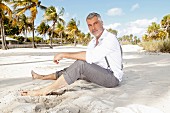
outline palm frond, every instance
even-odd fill
[[[59,13],[60,16],[63,16],[65,11],[63,7],[62,7]]]
[[[6,5],[4,3],[0,3],[0,7],[3,12],[5,13],[8,12],[6,13],[10,16],[8,17],[12,17],[12,12],[10,8]],[[5,11],[5,12],[4,12],[4,11]]]
[[[38,6],[41,8],[39,9],[45,10],[48,8],[42,5]]]

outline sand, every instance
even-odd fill
[[[51,80],[32,80],[31,75],[31,70],[41,74],[45,74],[52,73],[56,71],[65,68],[75,61],[66,59],[62,60],[58,65],[54,64],[52,60],[54,55],[58,52],[77,51],[82,51],[87,48],[82,46],[74,47],[69,46],[65,47],[54,47],[54,49],[45,48],[41,48],[33,49],[27,48],[11,49],[6,51],[0,50],[0,113],[170,113],[170,109],[169,105],[170,101],[170,90],[169,92],[170,84],[170,54],[156,53],[150,53],[143,51],[141,47],[134,45],[123,45],[123,53],[124,75],[123,80],[118,87],[114,88],[105,88],[89,82],[81,80],[77,81],[71,85],[64,88],[58,92],[64,92],[60,95],[38,96],[21,96],[20,93],[21,90],[29,90],[38,89],[55,81]]]

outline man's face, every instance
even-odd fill
[[[103,31],[103,22],[99,21],[97,17],[95,15],[93,18],[85,20],[87,21],[87,24],[90,31],[95,37],[99,38]]]

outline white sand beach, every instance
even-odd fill
[[[49,84],[53,82],[53,80],[32,80],[31,75],[31,70],[41,74],[45,74],[52,73],[56,71],[65,68],[75,61],[73,60],[64,59],[57,65],[53,63],[53,59],[54,55],[58,52],[75,51],[82,51],[86,49],[86,47],[79,46],[75,47],[67,46],[63,46],[54,47],[54,49],[44,48],[30,49],[32,48],[23,48],[11,49],[4,51],[0,49],[0,113],[170,113],[170,58],[170,54],[156,53],[148,53],[143,51],[141,47],[134,45],[123,45],[123,53],[124,75],[123,80],[118,87],[114,88],[105,88],[92,83],[87,82],[82,80],[77,81],[71,85],[60,90],[59,92],[64,92],[60,95],[36,96],[21,96],[20,93],[21,90],[31,90],[38,89]]]

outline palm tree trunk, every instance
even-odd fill
[[[7,50],[8,48],[6,42],[4,30],[3,20],[4,19],[0,18],[0,22],[1,34],[2,44],[2,48],[3,50]]]
[[[52,43],[52,39],[54,38],[54,34],[55,22],[53,24],[52,37],[50,37],[50,48],[53,48]]]
[[[25,37],[24,38],[24,42],[26,42],[26,36],[27,38],[26,31],[26,26],[24,26],[25,28],[23,32],[23,34]]]
[[[74,46],[76,46],[76,37],[74,32]]]
[[[24,42],[28,41],[27,40],[27,28],[26,26],[25,33],[25,37]]]
[[[52,43],[52,39],[53,35],[51,36],[50,37],[50,48],[53,48]],[[53,33],[52,32],[52,34],[53,34]]]
[[[166,39],[170,38],[169,37],[169,33],[167,31],[166,35]]]
[[[169,28],[170,26],[168,24],[165,29],[166,33],[166,39],[170,39],[170,33]]]
[[[32,25],[33,23],[32,30],[33,30],[32,35],[33,33],[32,44],[33,48],[36,48],[34,37],[34,19],[33,21]]]
[[[60,34],[61,36],[61,45],[63,45],[62,40],[62,33]]]

